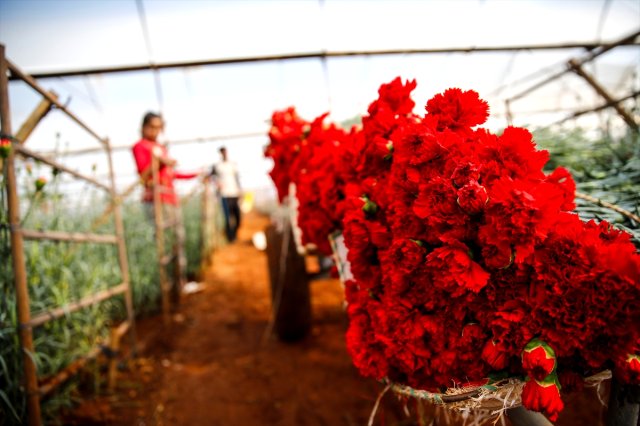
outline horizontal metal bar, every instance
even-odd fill
[[[84,129],[97,140],[104,145],[106,144],[105,139],[100,136],[79,118],[67,109],[63,104],[59,102],[57,98],[40,86],[34,78],[38,78],[25,73],[9,60],[6,61],[11,72],[11,79],[19,79],[23,81],[48,100]]]
[[[121,284],[86,297],[76,302],[73,302],[64,306],[45,312],[35,316],[28,322],[20,325],[23,327],[36,327],[48,322],[64,316],[81,309],[98,303],[117,295],[124,293],[128,287],[127,283],[121,283]]]
[[[84,233],[74,232],[73,233],[58,231],[40,231],[24,229],[20,231],[25,239],[32,240],[50,240],[54,241],[77,242],[103,243],[110,244],[116,244],[118,241],[116,235]]]
[[[206,137],[193,138],[167,141],[166,145],[170,147],[178,145],[182,145],[229,140],[256,137],[265,137],[267,130],[263,132],[253,132],[225,135],[221,135]],[[44,153],[46,156],[55,155],[60,157],[69,156],[78,156],[97,153],[105,151],[101,148],[85,148],[76,150],[56,152],[52,151]],[[131,150],[132,146],[131,144],[127,145],[122,145],[112,146],[112,151],[127,151]]]
[[[58,170],[69,174],[77,178],[88,182],[98,187],[103,189],[111,194],[111,188],[108,186],[94,179],[69,168],[43,155],[30,150],[19,144],[13,144],[15,150],[21,154],[39,161],[52,167]]]
[[[116,67],[92,68],[73,70],[32,73],[34,78],[48,78],[90,75],[176,68],[193,67],[212,65],[222,65],[240,63],[287,60],[335,58],[339,57],[389,55],[424,54],[493,52],[531,51],[536,50],[562,50],[580,48],[591,50],[603,45],[603,43],[593,42],[576,42],[568,43],[501,46],[480,46],[437,48],[409,49],[367,50],[333,51],[320,51],[299,53],[216,59],[197,61],[173,62],[158,64],[146,64]],[[16,79],[12,74],[10,80]],[[624,44],[635,44],[631,41]]]

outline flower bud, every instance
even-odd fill
[[[457,204],[468,214],[476,214],[482,212],[489,201],[489,197],[484,186],[480,185],[475,181],[473,181],[460,188],[457,192]]]
[[[553,349],[544,342],[538,339],[534,339],[526,345],[524,350],[522,353],[522,365],[529,376],[537,380],[543,380],[555,370],[556,364],[556,357]]]
[[[538,381],[532,378],[526,382],[521,395],[523,407],[535,411],[542,412],[550,421],[554,422],[558,419],[558,414],[563,410],[564,406],[561,398],[557,381],[554,374],[552,380],[546,381]]]
[[[35,187],[37,193],[43,189],[47,182],[46,178],[45,178],[41,176],[35,180]]]
[[[4,138],[0,139],[0,158],[6,158],[9,156],[12,147],[11,142],[8,138]]]

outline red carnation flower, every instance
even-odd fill
[[[617,360],[616,365],[614,373],[623,383],[630,384],[640,384],[640,355],[630,354],[625,357],[621,357]]]
[[[480,177],[480,168],[474,164],[467,162],[458,165],[455,169],[451,177],[452,181],[456,187],[461,187],[472,181],[478,181]]]
[[[489,197],[485,187],[474,181],[472,181],[458,190],[457,195],[457,203],[467,214],[477,214],[481,212],[489,201]]]
[[[509,360],[509,355],[504,344],[497,343],[490,339],[485,345],[482,352],[481,357],[484,361],[488,363],[494,370],[501,370],[507,367]]]
[[[529,376],[537,380],[543,380],[554,371],[556,364],[556,357],[552,348],[544,342],[538,339],[534,339],[526,345],[522,353],[522,365]]]
[[[564,406],[560,394],[558,385],[555,380],[548,382],[540,382],[534,379],[531,379],[526,382],[521,395],[523,407],[535,411],[542,412],[551,421],[556,421],[559,413],[563,410]]]
[[[453,130],[459,130],[468,129],[485,122],[489,114],[489,107],[486,101],[481,100],[477,92],[471,90],[463,92],[461,89],[455,88],[446,90],[443,94],[438,94],[428,101],[425,109],[429,114],[438,118],[438,130],[443,130],[446,128]]]
[[[490,275],[477,263],[473,261],[468,247],[460,242],[454,241],[450,241],[447,245],[434,249],[427,257],[427,267],[433,274],[433,280],[445,288],[448,289],[455,295],[460,293],[459,288],[463,288],[478,293],[487,283]]]
[[[398,114],[410,114],[415,105],[414,101],[410,97],[412,91],[416,88],[417,84],[416,80],[407,80],[404,85],[400,77],[397,77],[389,83],[381,85],[378,91],[379,95],[379,100],[373,103],[369,108],[369,113],[374,114],[377,106],[381,103],[385,103],[393,111]]]

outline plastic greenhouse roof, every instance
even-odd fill
[[[206,167],[218,161],[217,147],[224,143],[241,168],[243,183],[246,188],[268,188],[270,163],[261,156],[272,111],[292,105],[308,120],[328,110],[333,121],[344,121],[364,113],[377,94],[377,86],[398,76],[417,80],[419,86],[414,92],[417,113],[431,96],[450,87],[476,90],[491,105],[492,117],[486,126],[496,131],[506,126],[505,100],[557,71],[564,69],[569,58],[585,56],[584,48],[537,50],[377,55],[376,51],[393,50],[520,46],[571,43],[586,44],[615,41],[640,29],[640,2],[629,0],[508,1],[504,0],[412,1],[357,1],[341,0],[307,1],[192,1],[124,0],[116,1],[0,0],[0,39],[10,60],[28,73],[76,71],[117,67],[326,52],[369,51],[369,55],[262,61],[47,78],[38,80],[45,88],[54,90],[68,107],[117,146],[129,146],[138,139],[141,116],[148,110],[161,110],[167,120],[166,139],[172,141],[205,137],[205,143],[177,144],[170,148],[184,170]],[[546,126],[576,111],[595,107],[605,102],[579,76],[570,73],[510,104],[514,125]],[[640,47],[636,45],[617,47],[584,67],[617,99],[640,90]],[[36,129],[28,142],[30,148],[46,151],[86,149],[97,145],[89,136],[54,109]],[[41,98],[22,82],[10,82],[11,113],[15,131]],[[62,157],[62,161],[81,171],[106,175],[104,158],[92,155]],[[130,152],[125,149],[114,153],[119,188],[136,180]],[[569,124],[596,127],[605,121],[624,129],[624,124],[611,110],[596,114],[587,114]],[[223,140],[213,136],[246,135]]]

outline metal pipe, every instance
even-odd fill
[[[359,50],[335,51],[318,51],[277,55],[270,55],[216,59],[196,61],[171,62],[159,64],[146,64],[114,67],[92,68],[73,70],[32,73],[33,77],[38,79],[116,73],[204,66],[256,62],[291,60],[334,58],[356,56],[373,56],[419,54],[468,53],[529,51],[544,50],[561,50],[581,48],[593,50],[604,45],[600,42],[576,42],[572,43],[538,44],[527,45],[501,46],[432,48],[414,49]],[[619,44],[630,45],[636,45],[633,39]],[[16,79],[12,75],[11,80]]]
[[[265,132],[252,132],[236,134],[205,137],[191,138],[179,140],[168,141],[167,145],[173,146],[199,143],[212,142],[226,140],[254,137],[266,137],[266,129]],[[43,153],[43,155],[50,156],[54,155],[57,156],[77,156],[98,153],[104,150],[101,148],[85,148],[63,152],[49,152]],[[117,146],[111,146],[112,152],[117,151],[130,150],[132,145],[119,145]]]

